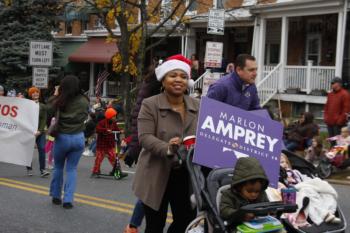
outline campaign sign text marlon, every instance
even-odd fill
[[[21,98],[7,97],[0,97],[0,146],[1,150],[0,157],[0,162],[5,162],[20,165],[30,166],[31,165],[35,142],[35,134],[38,128],[39,105],[31,100]]]
[[[198,122],[194,157],[193,161],[198,164],[213,168],[233,168],[238,158],[243,157],[254,157],[258,159],[263,167],[270,181],[270,187],[277,187],[279,175],[280,160],[283,126],[278,122],[256,114],[217,101],[206,97],[202,97]]]

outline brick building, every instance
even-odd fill
[[[202,73],[204,69],[203,65],[206,41],[212,41],[223,42],[223,69],[228,62],[234,62],[234,58],[241,53],[251,53],[256,56],[259,64],[259,95],[263,104],[270,103],[277,99],[281,100],[286,116],[297,115],[302,111],[317,111],[321,117],[321,110],[326,98],[324,94],[330,89],[329,81],[336,75],[342,77],[346,85],[350,82],[349,18],[346,14],[349,10],[349,0],[201,0],[194,3],[186,14],[190,19],[184,28],[181,28],[163,43],[147,54],[149,61],[153,56],[164,57],[177,53],[181,53],[188,57],[195,53],[199,59]],[[90,77],[88,86],[92,95],[96,76],[99,70],[109,66],[111,54],[117,51],[116,47],[108,47],[104,42],[107,32],[102,26],[97,16],[92,12],[84,14],[77,14],[67,8],[66,21],[61,23],[61,31],[55,36],[66,48],[65,56],[62,60],[63,64],[70,61],[66,67],[75,71],[84,70],[88,73]],[[225,23],[224,36],[207,34],[208,11],[213,8],[225,8]],[[104,94],[115,95],[118,91],[117,79],[105,83]],[[155,34],[152,40],[156,40],[160,37],[164,36],[166,31]],[[90,57],[82,52],[93,49],[95,55]],[[97,50],[103,50],[101,59],[96,57]],[[173,0],[164,0],[162,6],[173,3]],[[157,0],[150,0],[148,4],[156,4]],[[149,27],[154,27],[158,22],[153,22]]]

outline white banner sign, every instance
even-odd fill
[[[204,65],[205,67],[216,68],[221,68],[222,59],[223,49],[223,43],[221,42],[213,42],[207,41],[206,44],[206,48]]]
[[[0,146],[1,150],[0,155],[0,162],[12,163],[19,165],[30,166],[31,164],[34,151],[35,139],[35,135],[34,135],[38,128],[39,109],[39,105],[32,101],[27,99],[12,97],[0,97]]]
[[[207,73],[203,78],[203,79],[202,96],[206,96],[210,85],[214,83],[219,79],[220,79],[220,78],[222,74],[220,73]]]
[[[33,67],[33,86],[40,88],[48,88],[48,68],[45,68]]]
[[[223,9],[211,9],[209,12],[209,17],[208,22],[207,33],[209,34],[224,35],[224,28],[225,14],[225,10]]]
[[[53,49],[53,45],[52,42],[35,41],[31,41],[30,44],[30,48],[29,65],[32,66],[52,66]]]

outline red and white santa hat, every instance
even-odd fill
[[[188,59],[180,54],[178,54],[170,57],[165,60],[167,61],[164,62],[155,69],[156,76],[158,81],[162,81],[162,80],[167,73],[173,70],[177,70],[178,69],[184,71],[187,75],[188,79],[188,87],[193,87],[194,83],[194,82],[191,78],[191,60]]]

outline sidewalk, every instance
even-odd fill
[[[350,179],[348,179],[348,177],[350,178],[350,168],[346,168],[348,169],[341,170],[337,170],[327,179],[326,180],[331,183],[335,184],[350,185]]]

